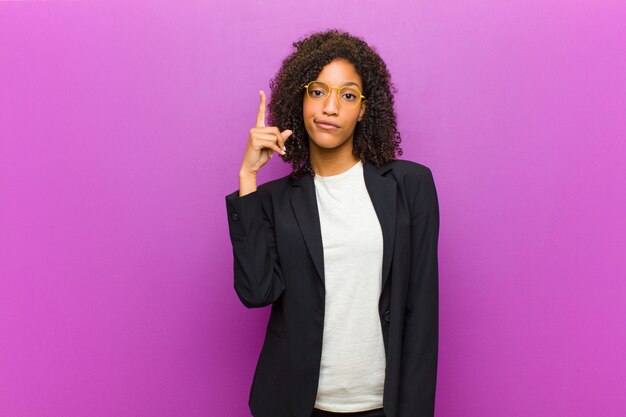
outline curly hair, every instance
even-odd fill
[[[400,147],[401,137],[397,127],[393,93],[397,92],[385,63],[375,50],[360,38],[336,29],[330,29],[300,39],[292,44],[297,49],[284,59],[281,67],[274,78],[270,80],[271,100],[268,106],[268,124],[281,130],[289,129],[293,131],[291,137],[285,142],[286,154],[281,156],[284,161],[290,163],[292,167],[291,176],[295,178],[305,173],[315,175],[310,163],[308,134],[305,128],[303,117],[303,85],[317,77],[324,67],[336,58],[343,58],[353,65],[363,81],[363,93],[366,98],[367,109],[362,120],[356,125],[353,137],[353,153],[364,163],[371,163],[378,167],[403,154]]]

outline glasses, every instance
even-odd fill
[[[332,86],[323,81],[312,81],[303,86],[306,90],[308,98],[313,101],[322,102],[326,100],[330,95],[332,89],[337,89],[338,98],[341,105],[347,108],[353,108],[359,105],[362,99],[365,100],[365,97],[357,87],[353,86],[346,86],[340,87],[336,86]]]

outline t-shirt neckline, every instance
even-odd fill
[[[359,170],[360,167],[362,167],[362,160],[358,160],[352,167],[345,171],[341,173],[329,176],[322,176],[318,174],[315,174],[314,179],[325,182],[330,181],[335,181],[349,176]]]

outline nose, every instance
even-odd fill
[[[333,115],[338,114],[339,105],[339,101],[338,94],[334,93],[336,91],[331,89],[331,91],[328,98],[324,101],[323,113],[326,115]]]

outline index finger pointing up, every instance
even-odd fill
[[[260,90],[260,95],[261,95],[259,108],[258,111],[257,118],[256,127],[265,127],[265,119],[266,103],[266,99],[265,94],[263,90]]]

